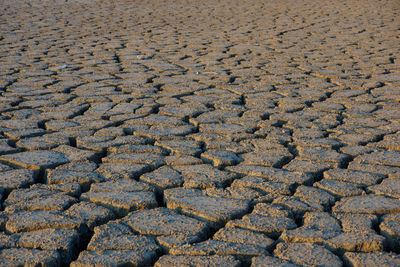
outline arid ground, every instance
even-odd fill
[[[0,0],[0,266],[269,266],[400,266],[400,1],[396,0],[195,0]]]

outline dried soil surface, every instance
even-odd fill
[[[195,0],[148,1],[128,0],[0,0],[0,266],[320,266],[400,266],[400,2],[395,0],[321,1],[307,0]]]

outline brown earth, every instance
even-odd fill
[[[0,0],[0,266],[145,266],[400,266],[400,2],[395,0],[374,1],[370,0],[349,1],[273,0],[170,1]]]

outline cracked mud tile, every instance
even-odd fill
[[[324,178],[347,182],[350,182],[355,184],[366,185],[364,186],[374,185],[381,181],[385,176],[386,175],[372,173],[361,171],[352,170],[344,169],[334,169],[324,172]]]
[[[289,229],[293,229],[297,227],[296,222],[292,219],[292,215],[290,211],[285,210],[280,206],[262,203],[258,203],[255,207],[252,213],[245,215],[240,219],[233,220],[229,221],[226,225],[228,227],[235,227],[242,228],[263,233],[272,238],[278,237],[284,230]]]
[[[246,165],[242,163],[241,164],[234,166],[227,167],[228,170],[242,174],[245,174],[251,176],[257,176],[265,178],[273,182],[279,183],[283,183],[291,185],[292,184],[308,184],[313,181],[313,176],[307,173],[300,172],[299,170],[291,171],[284,170],[275,168],[261,166],[255,165]]]
[[[21,211],[11,214],[7,214],[7,221],[5,227],[6,231],[13,233],[29,231],[52,228],[58,229],[59,228],[80,229],[82,225],[82,221],[76,218],[68,217],[59,212],[53,211],[39,210],[37,211]]]
[[[66,210],[64,214],[67,216],[77,218],[83,221],[83,222],[89,229],[93,229],[96,226],[107,222],[115,217],[114,213],[111,210],[96,204],[84,201],[74,204]]]
[[[0,160],[8,163],[30,169],[37,170],[49,168],[53,168],[60,165],[70,162],[67,156],[61,153],[57,152],[40,150],[41,151],[30,151],[13,154],[6,155],[0,156]]]
[[[174,153],[184,155],[194,156],[198,156],[202,151],[201,147],[201,143],[199,142],[188,140],[159,140],[155,142],[155,145],[163,147]]]
[[[31,265],[54,266],[61,264],[61,259],[59,254],[57,251],[41,250],[37,249],[17,248],[6,249],[0,250],[0,264],[6,266],[13,266],[24,265],[28,264]]]
[[[213,239],[221,241],[242,244],[251,245],[265,249],[269,250],[274,245],[275,241],[267,236],[261,233],[256,232],[238,228],[224,227],[214,234]]]
[[[231,186],[233,187],[242,188],[242,187],[246,188],[246,187],[258,190],[260,190],[263,192],[276,194],[289,195],[291,194],[291,189],[290,185],[283,183],[278,183],[270,181],[267,179],[262,177],[252,176],[245,176],[245,177],[238,179],[234,180]]]
[[[207,196],[203,195],[201,191],[196,189],[190,189],[185,191],[176,187],[175,189],[168,189],[164,191],[164,200],[168,208],[182,211],[182,212],[196,217],[205,219],[217,224],[224,223],[236,217],[238,217],[246,213],[249,208],[249,202],[245,200],[232,199]]]
[[[53,252],[57,252],[60,256],[60,262],[71,262],[74,257],[76,257],[79,248],[80,240],[79,234],[76,230],[64,229],[46,229],[24,233],[21,234],[18,240],[18,246],[22,248],[36,249],[40,249],[43,251]]]
[[[66,193],[56,190],[50,190],[43,188],[39,188],[34,185],[30,188],[18,189],[12,191],[2,205],[5,207],[5,212],[12,213],[19,211],[26,210],[46,210],[63,211],[76,202],[75,198],[66,194]]]
[[[45,182],[48,184],[52,184],[56,185],[61,184],[78,183],[83,190],[89,190],[90,184],[95,183],[102,182],[105,180],[102,176],[87,169],[81,171],[77,170],[61,169],[55,169],[53,170],[48,170],[46,175]],[[71,168],[74,165],[70,165]],[[59,166],[64,168],[64,166]]]
[[[399,213],[395,213],[391,214],[383,215],[381,223],[379,226],[381,235],[382,235],[387,238],[388,244],[392,250],[398,252],[399,248],[400,240],[400,231],[398,222],[400,215]]]
[[[304,214],[303,221],[304,219],[303,226],[292,230],[287,230],[282,233],[281,238],[286,242],[318,243],[322,243],[326,240],[336,236],[340,234],[341,228],[339,222],[333,217],[329,213],[323,212],[308,212]]]
[[[174,166],[175,170],[179,171],[184,179],[184,187],[199,188],[222,187],[225,185],[230,183],[233,179],[237,177],[237,175],[229,172],[222,171],[207,164],[200,164],[198,165]]]
[[[180,266],[185,266],[189,265],[198,266],[212,266],[231,267],[229,266],[236,267],[240,267],[240,261],[236,260],[234,256],[219,255],[207,256],[194,256],[190,255],[186,256],[164,255],[156,262],[154,266],[157,267]]]
[[[353,161],[349,163],[348,168],[348,169],[353,170],[364,171],[373,173],[378,174],[388,175],[392,174],[397,173],[400,171],[400,168],[398,167],[387,166],[381,165],[377,165],[361,163],[357,163]]]
[[[136,210],[153,208],[158,206],[154,192],[142,192],[120,191],[108,191],[104,192],[100,191],[90,191],[85,193],[80,196],[80,200],[88,201],[94,203],[98,204],[107,208],[113,211],[119,216],[125,216],[131,211]]]
[[[339,201],[333,206],[333,212],[357,213],[366,214],[383,214],[399,212],[400,208],[400,200],[378,195],[363,195],[361,196],[347,197],[343,198]]]
[[[124,179],[129,179],[138,177],[143,174],[152,170],[154,170],[152,168],[145,164],[120,163],[102,163],[95,171],[95,172],[108,180]]]
[[[46,136],[35,137],[25,138],[18,141],[17,140],[16,146],[21,149],[28,150],[36,150],[40,151],[45,150],[50,150],[59,146],[60,145],[69,145],[69,138],[64,136],[54,136],[44,135]]]
[[[77,267],[81,267],[90,265],[111,266],[125,265],[140,266],[151,265],[155,258],[157,254],[153,251],[149,251],[123,250],[110,250],[94,251],[90,251],[86,250],[86,251],[81,252],[77,260],[72,262],[70,266]]]
[[[349,232],[347,233],[343,233],[331,238],[326,241],[327,247],[332,251],[340,254],[346,251],[366,252],[381,251],[387,248],[387,243],[384,237],[380,235],[373,233]]]
[[[383,195],[399,199],[400,197],[400,179],[384,179],[381,183],[377,185],[373,185],[368,187],[367,190],[374,193],[375,194],[379,195]]]
[[[396,167],[400,167],[400,152],[398,151],[384,151],[382,152],[374,152],[369,154],[357,156],[354,160],[354,162],[362,164],[372,164],[390,166]]]
[[[356,184],[342,181],[327,179],[323,179],[318,182],[314,183],[314,187],[320,188],[336,196],[343,197],[349,197],[354,196],[361,195],[365,192],[364,191],[361,186]]]
[[[317,202],[314,202],[312,199],[308,198],[301,197],[295,196],[287,196],[279,195],[273,199],[272,204],[275,204],[280,205],[291,211],[296,219],[297,219],[301,218],[304,214],[306,212],[311,212],[324,211],[325,209],[323,205]]]
[[[234,165],[240,162],[242,160],[236,154],[230,151],[224,150],[209,150],[201,154],[201,158],[202,158],[204,162],[212,163],[215,167]]]
[[[103,163],[127,163],[140,164],[144,164],[152,168],[157,168],[163,165],[164,163],[163,159],[164,157],[158,154],[142,153],[112,153],[101,159]]]
[[[261,256],[257,257],[253,257],[252,259],[251,266],[254,267],[265,267],[269,266],[284,267],[294,267],[299,266],[286,260],[280,259],[276,257],[268,256]]]
[[[335,197],[328,192],[322,189],[311,186],[303,186],[303,185],[298,187],[293,195],[295,197],[297,197],[302,201],[311,205],[311,203],[315,203],[327,208],[334,204],[336,199],[335,198]]]
[[[174,210],[166,208],[157,208],[155,209],[132,212],[121,221],[137,232],[144,235],[151,235],[157,237],[158,242],[166,249],[182,245],[183,244],[197,242],[206,235],[210,228],[208,223],[180,214]]]
[[[338,213],[334,216],[339,220],[340,220],[342,226],[342,230],[345,232],[354,232],[371,233],[375,233],[375,232],[374,228],[377,226],[378,222],[378,218],[376,215],[370,214],[364,214],[344,213]]]
[[[170,188],[179,187],[183,184],[184,180],[184,178],[175,170],[169,166],[163,166],[159,168],[152,172],[147,173],[140,176],[140,180],[150,184],[154,186],[159,191]]]
[[[344,260],[346,264],[357,267],[373,265],[380,266],[396,266],[400,265],[400,258],[398,255],[390,253],[382,252],[359,253],[351,252],[346,252],[344,256]]]
[[[259,256],[268,255],[267,251],[258,247],[242,244],[233,243],[214,240],[208,240],[203,242],[191,244],[186,244],[175,248],[171,248],[170,253],[177,256],[184,255],[194,256],[228,255],[234,255],[243,260],[247,260],[254,256]]]
[[[343,264],[341,260],[334,254],[327,249],[321,246],[308,243],[279,243],[274,251],[274,252],[279,258],[290,261],[299,265],[305,265],[312,264],[310,265],[338,266],[342,266]]]
[[[14,189],[24,188],[28,187],[34,183],[35,181],[35,175],[34,171],[25,169],[16,169],[12,170],[10,167],[10,170],[2,171],[0,175],[0,187],[7,192],[11,192]]]

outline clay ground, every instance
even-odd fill
[[[400,266],[400,2],[396,0],[317,0],[172,0],[168,1],[94,0],[0,0],[0,266],[220,266]]]

